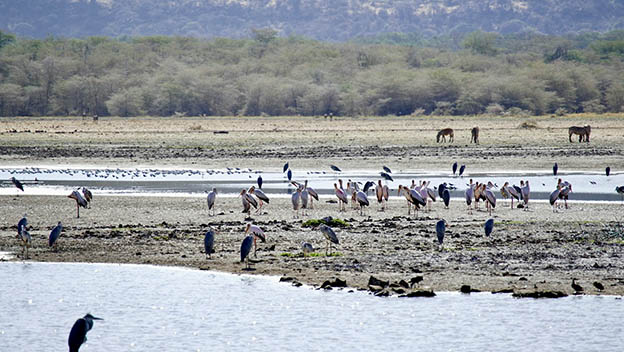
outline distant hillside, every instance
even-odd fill
[[[557,35],[590,31],[606,31],[624,28],[624,2],[620,0],[488,0],[397,0],[377,1],[355,0],[101,0],[24,0],[20,1],[0,0],[0,30],[31,37],[60,36],[66,37],[171,35],[205,37],[249,37],[250,29],[270,27],[279,31],[280,36],[299,35],[315,39],[339,41],[394,32],[417,33],[425,37],[440,35],[456,35],[477,30],[504,33],[535,32]]]

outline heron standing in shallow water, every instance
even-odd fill
[[[23,184],[18,180],[14,177],[12,177],[11,180],[13,184],[15,187],[23,192],[24,192]],[[19,195],[19,192],[16,194]]]
[[[104,320],[101,318],[95,317],[90,314],[86,314],[83,318],[79,318],[74,324],[71,329],[68,340],[69,352],[78,352],[82,344],[87,341],[87,332],[91,330],[94,324],[94,320]]]

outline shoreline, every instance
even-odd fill
[[[16,215],[0,223],[0,250],[19,254],[21,249],[15,236],[15,225],[23,213],[27,213],[33,242],[31,260],[39,262],[73,262],[125,264],[145,264],[186,267],[230,273],[292,277],[294,281],[317,287],[339,278],[351,289],[370,290],[370,275],[387,284],[380,294],[406,294],[413,291],[458,292],[464,284],[481,291],[556,292],[572,295],[571,278],[577,278],[588,294],[624,296],[624,264],[619,260],[624,241],[605,236],[604,223],[614,228],[612,209],[622,205],[584,204],[573,205],[567,212],[553,214],[548,205],[536,203],[532,212],[500,208],[493,214],[496,224],[493,237],[487,238],[482,234],[482,222],[490,216],[482,212],[467,215],[463,206],[457,202],[447,210],[437,201],[431,213],[408,218],[402,201],[390,200],[388,212],[378,212],[374,205],[363,217],[354,211],[339,214],[335,204],[319,203],[304,220],[326,216],[345,219],[352,225],[348,228],[335,228],[341,242],[336,256],[323,256],[324,241],[319,231],[301,227],[301,220],[293,219],[286,199],[276,199],[267,206],[267,214],[251,215],[268,236],[267,243],[258,244],[258,256],[254,272],[246,272],[239,261],[238,252],[247,220],[240,212],[239,200],[222,199],[216,212],[224,214],[208,218],[203,199],[144,197],[97,197],[92,208],[81,211],[81,219],[75,219],[75,205],[65,197],[43,196],[22,196],[17,198],[2,196],[0,210]],[[59,252],[47,249],[47,235],[57,220],[62,220],[65,229],[59,240]],[[216,230],[216,253],[208,260],[203,252],[203,233],[209,226]],[[445,218],[449,225],[443,251],[437,248],[434,226],[438,218]],[[312,242],[320,254],[316,257],[301,257],[301,240]],[[408,283],[419,276],[423,279],[412,288],[399,285],[402,279]],[[596,280],[606,288],[600,292],[591,285]]]

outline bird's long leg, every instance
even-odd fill
[[[79,218],[79,205],[80,204],[76,203],[77,209],[77,218]]]
[[[256,243],[256,239],[255,234],[253,238],[254,238],[253,244],[254,242],[254,257],[257,257],[256,250],[257,250]]]

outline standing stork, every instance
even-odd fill
[[[550,194],[549,199],[550,205],[552,206],[553,210],[553,212],[556,212],[556,203],[559,198],[559,197],[561,190],[561,184],[558,184],[555,190]]]
[[[301,188],[299,188],[292,194],[291,199],[292,204],[295,214],[294,218],[298,218],[299,217],[299,213],[301,194]]]
[[[491,216],[492,210],[496,205],[496,198],[494,194],[491,189],[491,185],[488,185],[485,189],[484,193],[486,201],[486,206],[488,210],[490,216]]]
[[[313,200],[319,201],[319,197],[317,192],[311,187],[308,186],[308,180],[305,180],[304,185],[304,190],[306,190],[310,197],[309,202],[309,209],[313,209]]]
[[[79,218],[79,211],[80,207],[87,208],[88,204],[86,200],[83,197],[78,191],[75,190],[67,197],[73,199],[76,201],[77,213],[77,218]]]
[[[465,194],[465,198],[467,205],[469,213],[472,214],[472,201],[474,194],[474,185],[472,184],[472,180],[471,178],[469,187],[466,189]]]
[[[246,189],[244,189],[240,192],[241,202],[242,200],[243,209],[242,213],[247,213],[249,218],[250,216],[251,206],[252,206],[257,209],[258,205],[258,204],[255,198],[249,194],[248,194]]]
[[[338,187],[336,183],[334,183],[335,193],[335,194],[338,199],[339,207],[339,211],[345,211],[346,209],[346,205],[348,202],[347,197],[345,191]]]
[[[530,193],[530,189],[529,182],[530,181],[526,180],[525,185],[521,190],[522,194],[522,196],[525,206],[525,210],[528,210],[528,205]]]
[[[270,201],[268,197],[262,190],[254,188],[256,187],[252,185],[248,191],[248,193],[254,195],[258,198],[259,202],[259,206],[255,213],[258,213],[262,208],[264,203],[270,204],[269,203]]]
[[[251,224],[247,224],[245,232],[245,234],[249,234],[253,236],[253,239],[254,257],[258,256],[256,255],[256,251],[257,249],[256,242],[257,238],[259,238],[263,243],[266,242],[266,236],[263,230],[259,227],[255,225]]]
[[[23,192],[24,192],[24,188],[22,182],[21,182],[14,177],[13,178],[12,176],[11,181],[15,187]],[[16,194],[19,195],[19,192]]]

